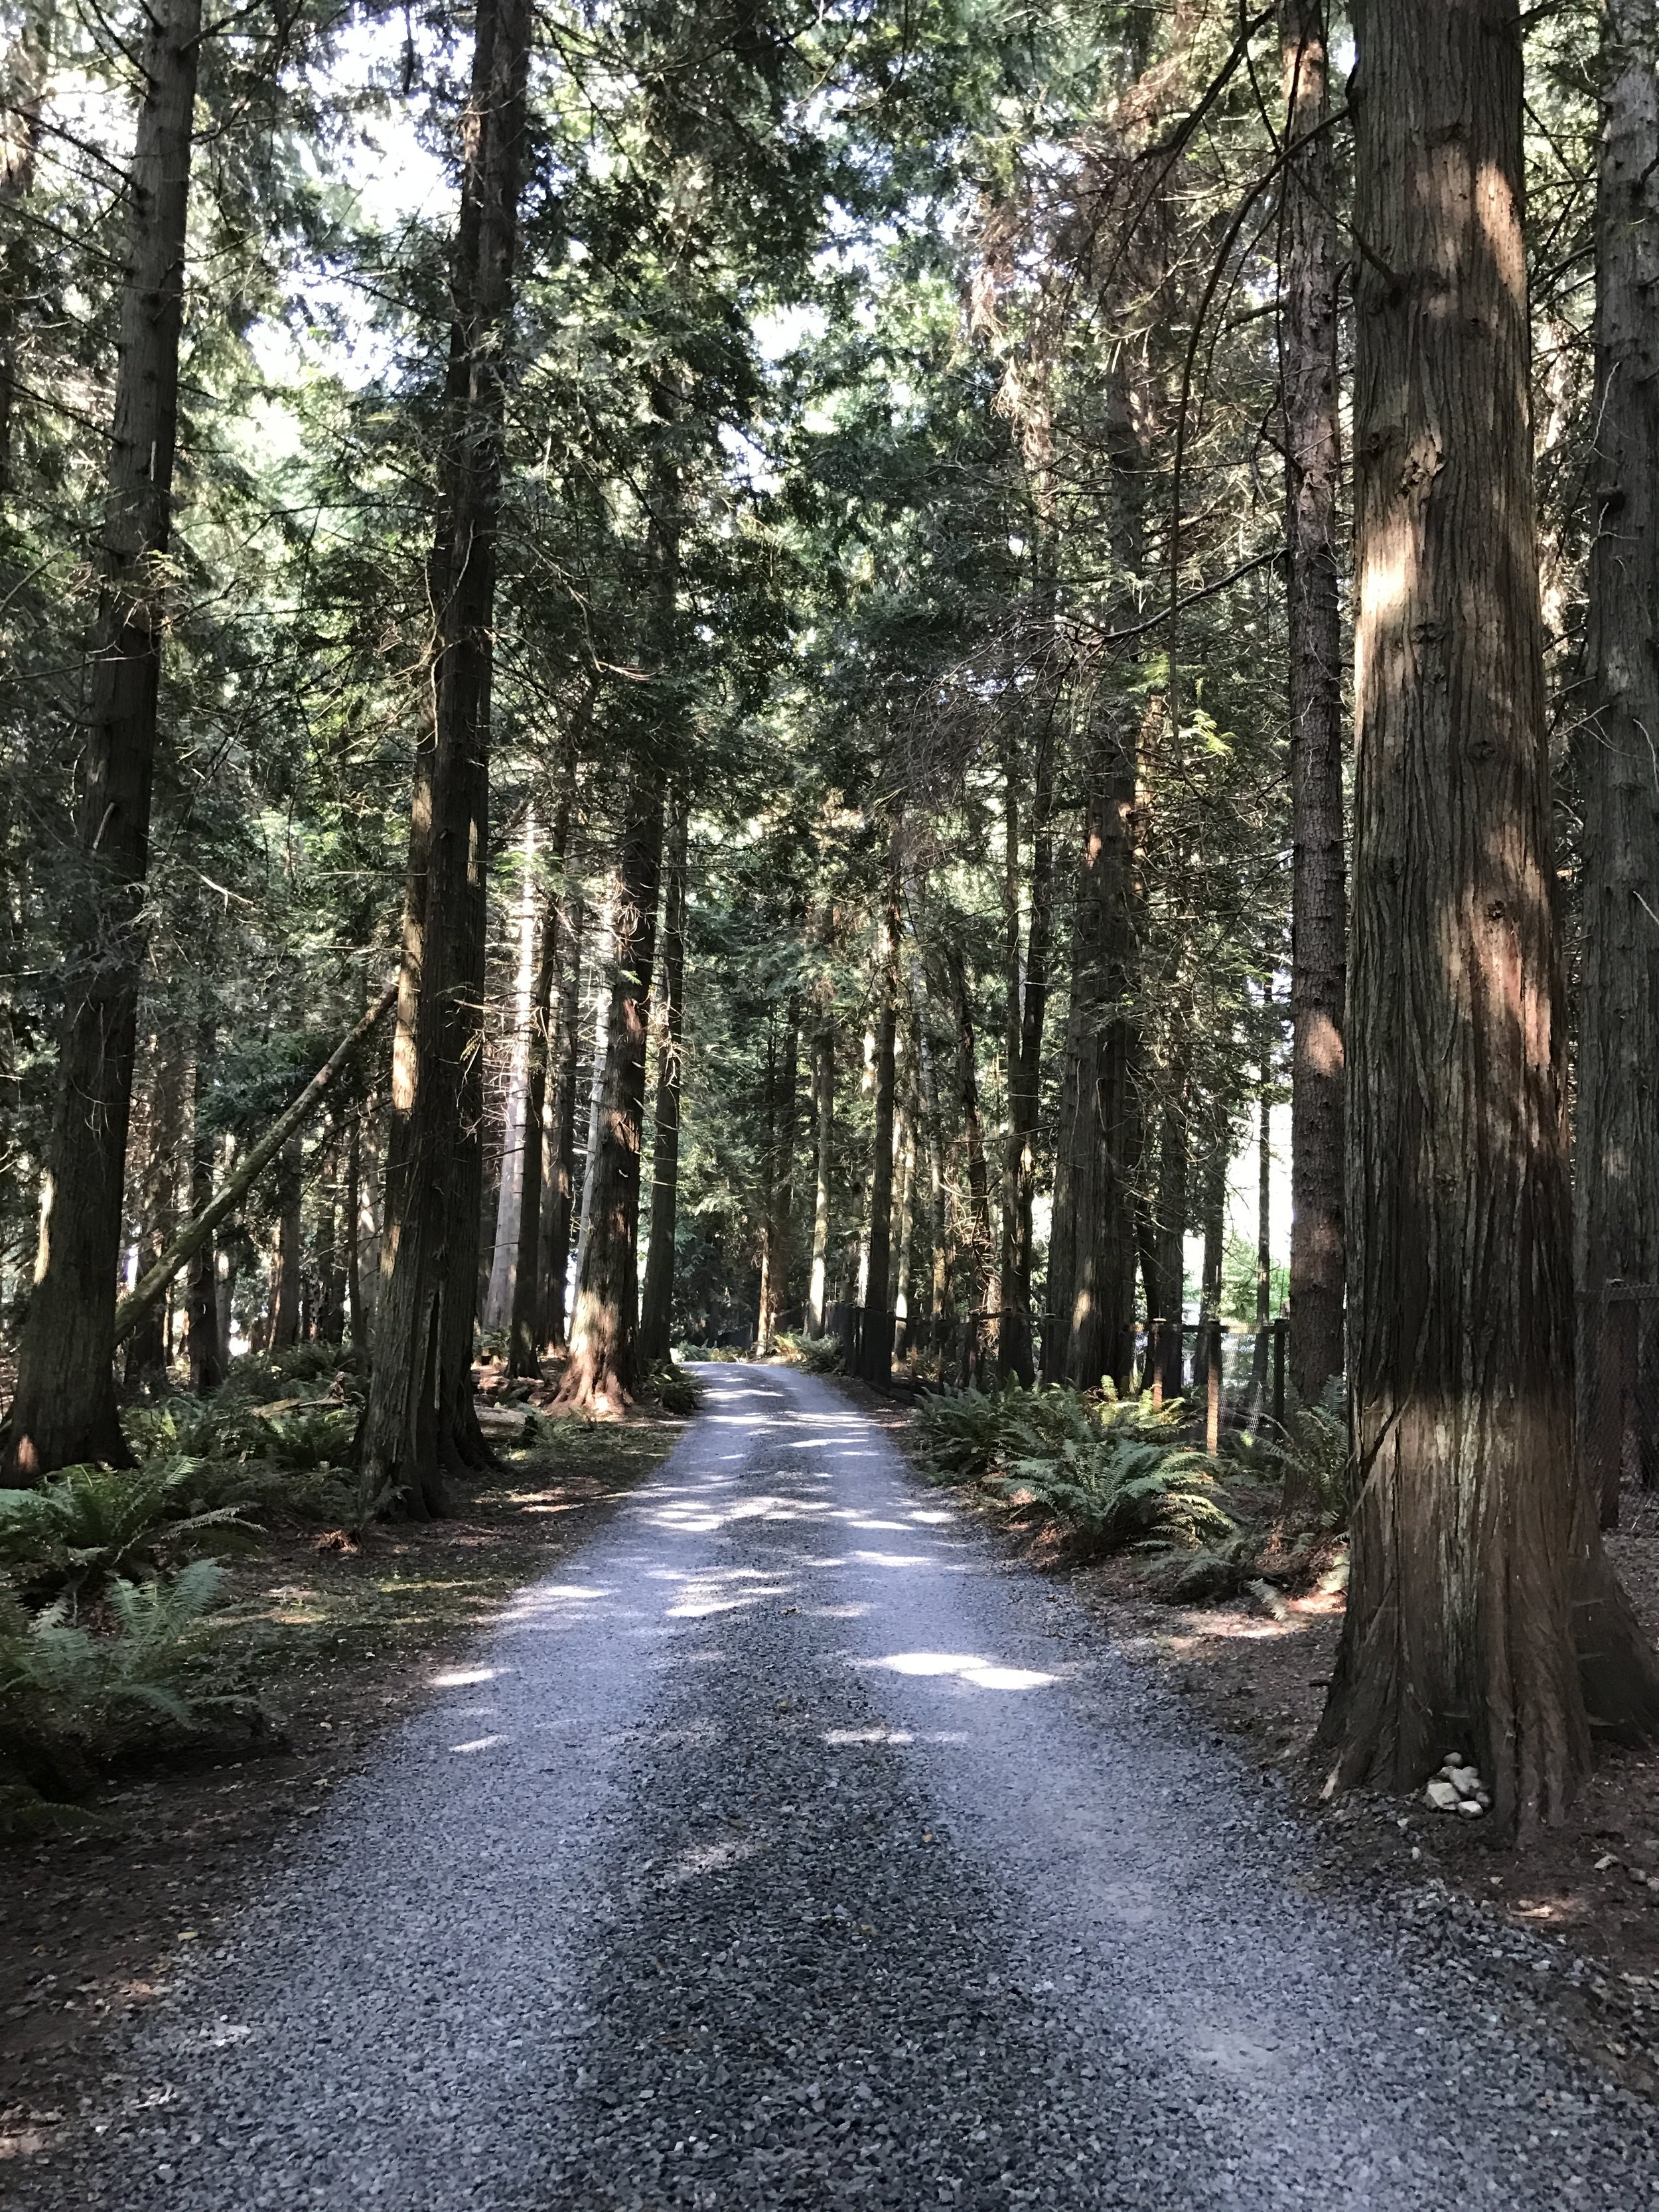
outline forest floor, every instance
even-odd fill
[[[1323,1802],[1323,1773],[1309,1757],[1342,1626],[1343,1596],[1317,1593],[1280,1600],[1270,1612],[1255,1601],[1178,1606],[1156,1601],[1133,1557],[1078,1560],[1055,1542],[1052,1524],[988,1514],[1008,1549],[1036,1568],[1066,1580],[1131,1663],[1154,1670],[1203,1723],[1231,1739],[1257,1767],[1282,1776],[1289,1802],[1320,1839],[1320,1878],[1395,1895],[1417,1914],[1443,1901],[1450,1909],[1559,1939],[1595,1970],[1582,1982],[1552,1977],[1564,2032],[1596,2064],[1625,2085],[1659,2097],[1659,1754],[1604,1751],[1568,1822],[1521,1846],[1496,1845],[1481,1823],[1431,1809],[1423,1802],[1363,1795]],[[1646,1628],[1659,1640],[1659,1496],[1628,1489],[1609,1551]],[[848,1382],[839,1385],[902,1448],[910,1421],[907,1404]]]
[[[621,1425],[563,1420],[534,1448],[507,1451],[502,1470],[455,1487],[452,1517],[428,1524],[376,1527],[359,1543],[303,1529],[272,1530],[256,1553],[228,1560],[231,1600],[213,1619],[216,1650],[273,1718],[269,1749],[114,1785],[91,1802],[86,1826],[0,1849],[0,2160],[41,2149],[76,2098],[105,2028],[141,2012],[163,1987],[189,1945],[209,1939],[258,1885],[273,1854],[301,1823],[316,1819],[388,1726],[430,1701],[444,1661],[477,1639],[516,1592],[586,1539],[611,1504],[657,1467],[686,1426],[680,1419],[635,1417]]]

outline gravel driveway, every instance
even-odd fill
[[[1482,2205],[1659,2208],[1659,2158],[1645,2106],[1589,2084],[1485,1987],[1454,1936],[1425,1961],[1382,1918],[1310,1894],[1307,1847],[1256,1778],[1114,1654],[1066,1595],[1008,1566],[831,1386],[785,1369],[711,1367],[708,1407],[668,1463],[551,1582],[526,1591],[507,1620],[297,1841],[267,1893],[113,2057],[102,2134],[13,2181],[27,2203],[234,2212],[261,2206],[560,2212],[631,2207],[1121,2207]]]

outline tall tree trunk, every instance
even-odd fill
[[[817,1339],[824,1334],[828,1299],[828,1270],[831,1229],[835,1073],[835,1036],[832,1015],[826,1010],[813,1042],[812,1076],[815,1121],[814,1211],[811,1276],[806,1324],[808,1335]]]
[[[4,109],[0,123],[0,221],[9,234],[0,272],[0,506],[10,497],[15,477],[15,419],[20,309],[33,289],[37,255],[21,215],[33,189],[37,156],[50,68],[57,0],[26,0],[21,22],[7,56],[0,87]]]
[[[1654,744],[1659,740],[1659,9],[1653,0],[1605,0],[1601,82],[1603,106],[1596,214],[1595,441],[1596,525],[1590,536],[1585,711],[1574,750],[1582,827],[1582,925],[1574,1178],[1580,1442],[1595,1434],[1606,1284],[1659,1282],[1659,923],[1654,920],[1659,854]],[[1659,1441],[1644,1434],[1640,1443],[1650,1457]]]
[[[361,1356],[368,1345],[368,1324],[363,1293],[361,1227],[363,1186],[362,1161],[362,1129],[364,1113],[361,1106],[354,1112],[346,1139],[343,1208],[345,1314],[352,1350]]]
[[[978,1095],[973,1012],[963,949],[958,941],[951,939],[945,947],[951,981],[957,1041],[957,1091],[967,1155],[969,1188],[969,1223],[974,1266],[975,1304],[982,1314],[994,1314],[1001,1304],[989,1217],[988,1176]]]
[[[1184,1004],[1176,1007],[1164,1078],[1164,1095],[1159,1127],[1158,1191],[1154,1226],[1157,1281],[1164,1326],[1159,1365],[1163,1392],[1167,1398],[1179,1395],[1182,1388],[1182,1323],[1185,1292],[1185,1236],[1188,1213],[1189,1152],[1189,1017]]]
[[[1359,0],[1357,124],[1355,422],[1358,690],[1349,1115],[1353,1268],[1351,1382],[1358,1475],[1347,1615],[1321,1733],[1334,1785],[1414,1789],[1451,1748],[1472,1757],[1492,1786],[1498,1827],[1525,1830],[1560,1815],[1589,1758],[1589,1718],[1650,1731],[1659,1718],[1659,1668],[1607,1569],[1574,1458],[1571,1231],[1530,427],[1527,278],[1522,234],[1522,56],[1517,0]]]
[[[637,1355],[643,1371],[666,1362],[671,1355],[680,1126],[689,793],[682,783],[672,797],[663,906],[662,1033],[659,1051],[655,1097],[651,1216]]]
[[[291,1348],[299,1340],[300,1321],[303,1188],[303,1146],[297,1133],[284,1145],[278,1163],[276,1193],[276,1208],[270,1290],[271,1321],[269,1345],[272,1351]]]
[[[584,1158],[574,1273],[579,1285],[585,1267],[597,1178],[597,1158],[603,1122],[602,1107],[607,1070],[607,1054],[611,1010],[611,968],[616,955],[616,918],[619,893],[614,880],[607,885],[606,901],[594,966],[593,1035],[584,1146]]]
[[[579,892],[571,892],[565,926],[568,933],[562,973],[558,1016],[556,1075],[551,1107],[544,1117],[546,1173],[542,1218],[542,1245],[539,1265],[541,1292],[539,1336],[543,1348],[562,1350],[567,1340],[567,1284],[574,1190],[574,1114],[579,1086],[580,1037],[580,997],[585,909]]]
[[[1273,1073],[1272,1047],[1264,1048],[1260,1073],[1257,1142],[1258,1210],[1255,1308],[1255,1335],[1253,1351],[1249,1425],[1253,1431],[1261,1422],[1267,1402],[1272,1309],[1271,1108]],[[1264,1015],[1272,1015],[1273,1001],[1270,994],[1264,1004]]]
[[[100,561],[103,588],[88,683],[89,709],[82,767],[79,873],[67,919],[64,1017],[57,1100],[33,1294],[21,1339],[16,1389],[8,1425],[5,1469],[26,1481],[66,1464],[91,1460],[130,1463],[115,1407],[112,1336],[140,971],[163,613],[161,581],[169,546],[193,106],[201,28],[200,0],[157,0],[149,16],[143,64],[144,89],[127,191],[132,221],[121,300],[120,342]]]
[[[1303,142],[1285,167],[1280,297],[1287,522],[1290,712],[1292,822],[1292,1096],[1290,1365],[1296,1390],[1311,1404],[1344,1366],[1344,1042],[1346,951],[1341,729],[1341,665],[1336,513],[1340,467],[1337,356],[1337,295],[1342,261],[1329,132],[1326,0],[1280,0],[1280,35],[1290,143]]]
[[[377,1315],[375,1359],[361,1442],[366,1487],[390,1492],[399,1510],[422,1518],[445,1506],[444,1465],[479,1455],[469,1382],[482,1184],[478,1036],[485,939],[489,732],[497,526],[503,425],[502,355],[510,317],[531,24],[530,0],[481,0],[476,13],[471,94],[465,118],[460,216],[452,269],[453,315],[444,434],[441,514],[429,580],[436,626],[429,822],[411,1066],[392,1109],[406,1119],[404,1212],[395,1237],[389,1233]],[[411,839],[411,866],[422,840],[417,819]]]
[[[884,897],[877,982],[878,998],[876,1040],[874,1113],[868,1213],[869,1234],[860,1370],[865,1381],[884,1389],[890,1381],[892,1344],[890,1269],[893,1150],[899,975],[902,823],[896,818],[890,830],[888,878]]]
[[[654,956],[664,824],[662,785],[642,770],[637,771],[623,842],[615,930],[614,975],[605,998],[608,1013],[597,1140],[590,1152],[592,1184],[586,1241],[578,1285],[570,1355],[558,1401],[566,1409],[618,1415],[633,1398],[637,1382],[637,1239],[649,1000]]]
[[[998,1340],[1002,1370],[1028,1385],[1036,1378],[1030,1314],[1036,1152],[1041,1093],[1041,1060],[1047,1004],[1053,867],[1051,716],[1045,714],[1036,738],[1031,818],[1030,913],[1024,956],[1021,948],[1019,759],[1011,732],[1004,762],[1004,854],[1003,890],[1008,1126],[1002,1205],[1000,1269],[1002,1316]]]
[[[916,1156],[915,1115],[903,1101],[900,1101],[897,1137],[897,1188],[895,1202],[895,1233],[896,1243],[896,1272],[894,1305],[894,1357],[900,1358],[910,1349],[910,1313],[913,1275],[912,1257]]]
[[[191,1392],[204,1396],[216,1389],[223,1379],[223,1362],[216,1305],[217,1261],[215,1242],[209,1237],[192,1257],[188,1276],[186,1349]],[[197,1022],[192,1080],[190,1211],[192,1219],[205,1211],[213,1196],[216,1141],[207,1119],[217,1047],[217,1025],[213,1004],[204,988]]]
[[[787,1304],[793,1257],[793,1160],[796,1133],[799,1029],[799,1001],[791,994],[775,1067],[769,1116],[770,1156],[763,1270],[763,1291],[758,1334],[762,1349],[769,1352]]]
[[[579,730],[585,728],[592,694],[590,689],[588,702],[567,734],[549,848],[552,878],[547,889],[529,1008],[524,1109],[521,1115],[522,1171],[510,1316],[509,1373],[519,1377],[538,1377],[547,1291],[542,1278],[544,1240],[544,1177],[552,1163],[548,1157],[548,1070],[558,1061],[556,1006],[562,1011],[561,973],[574,948],[569,918],[570,895],[565,875],[574,799]],[[562,1288],[560,1285],[560,1315],[562,1321]]]
[[[314,1336],[322,1345],[338,1346],[344,1338],[346,1297],[345,1247],[348,1241],[342,1221],[342,1139],[337,1133],[331,1133],[319,1149],[322,1169],[318,1188],[317,1291],[313,1320]]]
[[[1220,1320],[1224,1250],[1227,1179],[1231,1159],[1231,1123],[1229,1116],[1218,1103],[1209,1116],[1208,1142],[1205,1161],[1201,1224],[1204,1240],[1200,1297],[1200,1331],[1194,1364],[1194,1381],[1207,1379],[1216,1342],[1214,1325]]]
[[[501,1158],[489,1274],[483,1317],[485,1328],[509,1329],[514,1309],[524,1194],[532,1171],[527,1164],[533,1129],[527,1109],[538,1018],[545,1025],[545,1001],[541,987],[547,929],[538,925],[537,824],[533,808],[527,813],[521,855],[522,873],[519,911],[519,961],[515,975],[514,1042],[504,1106]],[[538,1164],[534,1177],[539,1186],[539,1126],[533,1128]]]
[[[147,1077],[136,1165],[137,1199],[136,1243],[138,1277],[143,1277],[168,1247],[175,1228],[183,1133],[185,1072],[179,1031],[170,1020],[159,1021],[149,1041]],[[125,1387],[165,1391],[168,1358],[167,1316],[159,1301],[125,1340]]]
[[[925,970],[920,957],[914,957],[909,966],[910,1004],[928,1166],[930,1270],[929,1281],[929,1318],[936,1326],[944,1320],[950,1304],[947,1230],[947,1194],[944,1170],[944,1141],[937,1075],[929,1024]]]

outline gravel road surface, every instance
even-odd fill
[[[261,1902],[196,1962],[112,2063],[100,2133],[0,2185],[40,2207],[595,2212],[643,2208],[1344,2206],[1659,2207],[1659,2155],[1647,2106],[1580,2077],[1454,1935],[1414,1945],[1389,1917],[1310,1893],[1311,1851],[1259,1778],[1119,1657],[1066,1595],[1012,1567],[828,1384],[786,1369],[710,1367],[708,1407],[656,1479],[512,1615],[298,1838]]]

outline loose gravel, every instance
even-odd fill
[[[617,2212],[635,2208],[1326,2206],[1417,2209],[1427,2203],[1659,2209],[1653,2108],[1577,2072],[1534,2008],[1485,1978],[1472,1935],[1312,1893],[1313,1849],[1261,1779],[1105,1644],[1077,1605],[996,1553],[830,1385],[786,1369],[708,1368],[708,1407],[653,1482],[513,1614],[297,1843],[263,1903],[198,1960],[110,2064],[104,2103],[71,2141],[12,2179],[25,2204],[228,2212],[262,2206]]]

